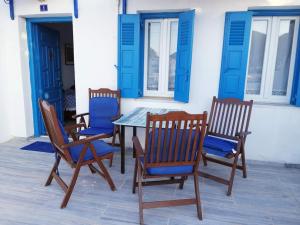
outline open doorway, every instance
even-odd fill
[[[29,46],[30,62],[30,71],[32,95],[32,99],[35,137],[46,134],[46,132],[38,106],[38,99],[41,98],[46,100],[55,106],[59,120],[65,124],[75,123],[75,121],[72,117],[72,115],[76,114],[75,81],[74,65],[73,42],[73,37],[72,18],[41,18],[27,19],[27,29]]]

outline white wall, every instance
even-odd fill
[[[300,0],[200,0],[128,0],[128,12],[133,14],[137,11],[150,10],[160,11],[196,8],[192,71],[190,94],[190,103],[184,104],[166,100],[136,99],[122,99],[122,114],[127,112],[138,106],[178,108],[191,112],[201,112],[209,109],[213,94],[217,96],[219,81],[223,37],[224,17],[226,11],[244,11],[253,6],[300,6]],[[117,75],[114,66],[117,62],[117,0],[91,0],[87,1],[79,1],[79,19],[74,19],[73,28],[74,36],[75,72],[77,112],[85,112],[88,108],[88,88],[106,87],[115,89],[117,85]],[[255,105],[250,127],[253,133],[247,140],[247,158],[281,162],[300,163],[300,148],[297,141],[300,136],[300,109],[291,106]],[[7,83],[15,94],[9,97],[10,101],[17,102],[16,110],[8,117],[10,129],[10,135],[17,136],[29,136],[33,134],[32,119],[28,119],[32,114],[30,107],[30,90],[28,68],[23,68],[29,58],[21,52],[23,44],[19,39],[19,30],[18,26],[22,27],[22,19],[17,17],[38,14],[38,2],[34,0],[16,1],[16,21],[9,21],[8,9],[0,2],[0,12],[5,14],[4,19],[0,20],[0,26],[8,28],[0,31],[4,33],[10,47],[9,53],[5,55],[8,65],[15,68],[4,74],[7,78]],[[48,2],[49,14],[55,15],[57,13],[65,15],[73,11],[72,1],[53,0]],[[130,130],[128,130],[126,143],[130,144]],[[4,63],[0,61],[0,69]]]

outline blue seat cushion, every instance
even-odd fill
[[[82,135],[87,136],[94,135],[103,134],[107,134],[112,135],[113,133],[113,129],[109,128],[102,128],[90,127],[92,128],[88,128],[80,131],[79,134]]]
[[[152,175],[171,175],[191,173],[193,172],[193,166],[187,165],[183,165],[185,166],[171,166],[155,167],[147,168],[147,174]],[[144,158],[141,158],[141,161],[143,165]]]
[[[204,153],[206,153],[211,154],[223,157],[225,157],[235,152],[237,148],[237,143],[233,141],[227,140],[212,136],[206,136],[204,140],[203,149]]]
[[[112,122],[112,118],[117,116],[119,111],[119,106],[117,98],[107,97],[94,97],[90,99],[89,105],[89,109],[90,117],[89,116],[90,122],[90,127],[95,128],[104,128],[113,129],[114,125]]]
[[[96,151],[97,156],[102,156],[106,154],[111,153],[118,151],[119,151],[119,148],[110,145],[101,140],[91,141],[92,145],[93,144]],[[77,162],[79,160],[80,154],[84,146],[83,143],[82,145],[78,145],[76,146],[70,147],[70,153],[73,160],[73,161]],[[94,157],[90,149],[91,148],[88,148],[84,157],[84,161],[94,159]]]

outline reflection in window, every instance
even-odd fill
[[[178,25],[178,21],[172,21],[170,25],[170,41],[169,60],[169,73],[168,86],[168,90],[170,91],[174,91],[175,83],[175,78],[176,62],[177,44]]]
[[[265,50],[266,41],[267,37],[268,21],[266,20],[256,20],[258,21],[253,21],[252,28],[252,38],[250,51],[249,62],[248,72],[247,79],[247,86],[246,93],[249,94],[255,95],[259,95],[261,91],[261,86],[263,69]]]
[[[287,89],[289,77],[290,64],[292,48],[293,38],[294,34],[295,20],[281,20],[280,23],[279,35],[278,40],[277,52],[275,70],[273,85],[272,91],[272,95],[276,95],[283,96],[287,95]]]
[[[147,82],[147,90],[158,90],[159,82],[159,71],[160,51],[160,33],[161,27],[160,29],[161,24],[158,22],[150,22],[148,28],[148,61]]]

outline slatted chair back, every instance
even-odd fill
[[[249,101],[242,101],[238,99],[232,98],[223,99],[223,100],[213,97],[213,101],[212,103],[211,110],[208,123],[207,134],[225,138],[237,140],[238,139],[237,135],[243,133],[247,133],[248,131],[249,123],[253,104],[253,100]]]
[[[60,155],[66,160],[72,163],[72,159],[68,149],[62,149],[61,146],[68,143],[65,142],[68,142],[67,137],[63,130],[64,129],[58,120],[56,112],[54,106],[49,104],[47,101],[39,99],[39,101],[40,111],[41,111],[45,126],[52,144]]]
[[[102,88],[94,90],[94,89],[89,88],[89,99],[96,97],[104,97],[117,98],[118,104],[119,104],[119,108],[120,110],[121,96],[120,90],[113,90],[106,88]]]
[[[120,116],[121,110],[121,95],[120,90],[112,90],[107,88],[93,89],[89,88],[89,95],[90,105],[91,103],[91,99],[94,98],[115,98],[117,103],[117,110],[116,115],[113,116],[117,117]],[[111,101],[107,104],[111,104],[111,107],[109,108],[113,108],[115,107],[115,103]],[[93,125],[91,123],[92,118],[89,119],[89,126]],[[90,107],[90,114],[93,113],[91,109],[91,104]],[[92,115],[90,115],[90,117],[94,116]]]
[[[145,149],[144,162],[146,170],[152,167],[175,166],[191,165],[190,166],[198,165],[201,155],[206,126],[207,113],[201,114],[189,114],[185,112],[171,112],[161,115],[157,115],[148,113],[147,115]]]

